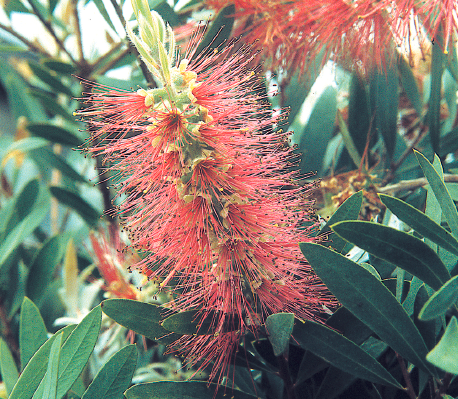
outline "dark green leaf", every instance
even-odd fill
[[[436,253],[430,247],[420,240],[404,232],[382,225],[370,222],[360,221],[344,221],[333,225],[332,228],[337,234],[355,245],[380,258],[394,264],[419,278],[434,289],[437,289],[450,278],[450,274]]]
[[[448,251],[458,255],[458,240],[452,236],[449,232],[436,223],[422,212],[403,201],[399,199],[385,195],[379,194],[381,200],[390,210],[394,214],[400,219],[424,237],[429,239]]]
[[[32,96],[40,100],[41,100],[42,104],[47,111],[53,115],[60,115],[65,119],[70,122],[75,122],[75,118],[70,111],[62,106],[58,103],[56,98],[50,95],[43,90],[33,88],[28,91]]]
[[[236,389],[226,388],[220,386],[216,395],[215,392],[216,384],[209,384],[203,381],[186,381],[182,382],[166,381],[161,381],[152,383],[138,384],[128,389],[125,393],[127,399],[177,399],[227,399],[232,396],[235,399],[255,399],[256,397]]]
[[[453,235],[458,239],[458,213],[454,203],[445,185],[443,178],[438,173],[431,163],[420,153],[414,150],[417,159],[435,195],[435,196],[439,203],[445,218],[450,228]]]
[[[158,6],[154,7],[154,10],[158,12],[161,16],[170,26],[174,27],[179,25],[180,24],[180,20],[179,16],[175,13],[174,9],[165,1],[162,1]]]
[[[442,76],[444,68],[444,56],[442,46],[436,43],[437,44],[432,46],[431,73],[431,85],[428,108],[427,120],[432,147],[434,153],[439,153],[440,137],[440,110],[441,94]]]
[[[422,115],[423,106],[422,101],[416,80],[411,68],[405,58],[399,55],[398,60],[398,67],[400,74],[401,82],[405,92],[416,112],[418,116]]]
[[[273,314],[267,317],[265,324],[268,333],[268,337],[273,349],[274,355],[279,356],[283,354],[289,343],[290,337],[293,329],[294,323],[294,314],[290,313],[276,313],[278,314]]]
[[[29,65],[34,74],[42,81],[48,85],[51,88],[59,92],[66,94],[71,97],[73,96],[71,89],[62,83],[62,82],[58,77],[51,73],[52,72],[41,65],[35,62],[29,62]]]
[[[102,310],[100,306],[97,306],[80,322],[70,335],[63,345],[61,351],[60,355],[57,390],[56,397],[58,399],[62,398],[71,387],[81,373],[89,358],[97,341],[98,335],[100,330]]]
[[[386,287],[373,275],[353,261],[321,245],[310,243],[300,243],[300,248],[310,264],[322,281],[344,306],[376,333],[380,338],[402,356],[417,366],[434,373],[434,369],[425,361],[427,350],[426,346],[418,330],[401,305]]]
[[[60,73],[64,75],[68,75],[73,73],[77,71],[74,65],[61,61],[53,59],[47,59],[42,62],[43,66],[48,69],[58,73]]]
[[[458,323],[456,317],[453,316],[446,328],[445,332],[441,339],[431,352],[429,352],[426,359],[431,363],[445,371],[454,374],[458,374]]]
[[[19,375],[15,362],[11,353],[3,339],[0,338],[0,370],[2,379],[5,385],[7,397],[11,392],[18,379]]]
[[[190,311],[185,311],[170,316],[161,322],[162,327],[175,333],[190,335],[209,335],[214,334],[216,328],[219,321],[218,317],[218,313],[214,312]]]
[[[39,183],[37,179],[32,179],[34,180],[29,181],[26,185],[21,191],[17,198],[15,206],[17,212],[19,216],[19,221],[24,219],[30,212],[39,195],[40,187]]]
[[[101,216],[100,212],[93,208],[90,204],[77,194],[72,191],[59,187],[55,186],[51,186],[50,189],[52,195],[61,203],[70,207],[74,210],[87,222],[89,226],[95,226],[98,222]]]
[[[104,19],[108,24],[113,31],[116,32],[117,32],[111,19],[106,9],[103,1],[101,0],[92,0],[95,5]]]
[[[112,356],[97,374],[83,395],[81,399],[122,399],[124,391],[130,386],[134,371],[135,371],[137,362],[137,350],[135,345],[128,345],[117,352]]]
[[[377,360],[351,341],[335,331],[323,325],[311,321],[307,321],[298,326],[299,335],[296,338],[302,347],[310,351],[319,356],[334,366],[359,378],[374,382],[397,387],[401,387],[391,374],[380,365]]]
[[[23,369],[32,357],[34,354],[47,339],[47,330],[38,308],[31,300],[26,297],[22,302],[20,320],[19,338],[21,363],[21,368]]]
[[[202,51],[212,51],[225,44],[230,36],[234,22],[233,14],[235,13],[235,6],[231,4],[221,10],[216,17],[211,23],[204,37],[198,46],[192,58],[198,57]]]
[[[423,307],[418,317],[422,320],[431,320],[444,315],[447,310],[457,301],[458,297],[458,276],[455,276],[444,284],[439,290],[432,295]]]
[[[327,222],[320,231],[319,234],[320,235],[327,233],[331,230],[330,226],[338,222],[345,220],[356,220],[358,217],[362,203],[363,196],[363,192],[359,191],[350,197],[343,203],[338,208]],[[345,248],[346,241],[339,237],[334,234],[331,242],[326,242],[325,245],[327,246],[331,246],[340,253]]]
[[[102,302],[102,309],[105,314],[121,325],[152,340],[160,342],[162,344],[168,344],[178,339],[180,335],[171,333],[160,325],[161,320],[164,318],[164,314],[168,314],[171,310],[165,309],[157,305],[145,303],[137,301],[125,299],[109,299]]]
[[[21,374],[11,394],[8,399],[30,399],[38,387],[46,372],[50,352],[53,341],[56,339],[58,332],[46,341],[33,356]],[[63,333],[63,340],[65,340],[75,328],[75,325],[70,325],[59,331]]]
[[[428,292],[423,284],[418,291],[417,295],[415,299],[413,319],[415,324],[420,332],[429,350],[435,346],[436,342],[436,324],[434,320],[430,321],[426,321],[419,319],[419,314],[427,301],[428,301],[429,297]]]
[[[52,124],[46,123],[32,123],[27,125],[27,129],[33,133],[33,135],[44,138],[54,143],[57,143],[73,147],[76,147],[82,144],[81,140],[71,132],[61,127]]]
[[[458,126],[449,131],[448,133],[441,137],[440,144],[439,155],[441,158],[445,158],[447,154],[455,152],[458,148]]]

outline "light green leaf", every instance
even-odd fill
[[[304,255],[321,280],[345,307],[370,328],[386,343],[402,356],[417,366],[429,371],[435,375],[435,371],[425,360],[427,348],[417,328],[402,306],[388,289],[378,279],[365,269],[349,259],[320,245],[311,243],[300,243],[300,247]]]
[[[137,350],[135,345],[128,345],[117,352],[111,357],[97,374],[92,382],[84,393],[81,399],[122,399],[124,391],[130,386],[133,375],[136,368],[137,360]]]
[[[433,294],[425,304],[421,310],[418,317],[422,320],[431,320],[444,315],[448,308],[452,306],[456,302],[458,298],[458,276],[455,276],[445,283],[438,291]]]
[[[6,393],[8,396],[12,390],[18,379],[19,375],[14,359],[7,345],[4,340],[0,338],[0,370],[2,379],[5,385]]]
[[[294,323],[294,313],[276,313],[278,314],[273,314],[267,317],[265,324],[268,334],[268,338],[273,348],[274,354],[275,356],[279,356],[284,353],[289,343],[290,337],[293,329]]]
[[[393,228],[371,222],[359,221],[347,221],[334,224],[331,228],[340,236],[373,255],[392,263],[397,266],[416,276],[436,290],[451,277],[449,272],[436,253],[422,241],[406,233]]]
[[[429,352],[426,358],[429,362],[447,372],[454,374],[458,374],[458,323],[456,317],[453,316],[446,328],[445,332],[438,344],[434,348],[433,350]]]
[[[209,384],[203,381],[186,381],[182,382],[166,381],[161,381],[152,383],[138,384],[128,389],[125,393],[127,399],[186,399],[228,399],[228,394],[224,387],[220,386],[216,396],[215,393],[216,384]],[[256,397],[236,389],[226,388],[231,390],[231,397],[235,399],[256,399]]]
[[[22,302],[20,318],[19,339],[20,348],[21,366],[23,369],[34,354],[47,339],[47,330],[45,324],[38,308],[27,296]]]
[[[440,205],[441,209],[454,237],[458,239],[458,212],[443,180],[431,163],[420,153],[414,150],[417,159]]]
[[[446,230],[423,213],[405,202],[396,198],[383,194],[379,194],[381,201],[400,219],[424,237],[429,239],[448,251],[458,255],[458,240],[454,237]]]
[[[59,364],[58,382],[57,389],[56,398],[59,399],[63,397],[71,387],[81,373],[89,358],[97,341],[101,323],[101,307],[97,306],[81,321],[68,338],[62,347]]]
[[[164,317],[164,314],[168,314],[171,310],[160,307],[160,306],[127,299],[109,299],[102,302],[101,306],[104,313],[121,325],[152,340],[156,341],[162,344],[168,344],[178,339],[180,335],[172,333],[160,325]]]

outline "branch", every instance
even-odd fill
[[[82,64],[86,64],[84,57],[82,42],[82,38],[80,26],[80,22],[77,4],[77,0],[72,0],[73,14],[73,16],[75,20],[75,29],[77,45],[78,52],[80,61]]]
[[[287,398],[290,399],[296,399],[296,397],[294,389],[294,385],[292,381],[286,356],[285,354],[280,354],[282,355],[276,356],[279,368],[279,374],[283,381],[286,389]]]
[[[131,52],[131,49],[130,48],[126,48],[115,57],[111,59],[108,63],[101,67],[97,72],[102,75],[106,73],[109,70],[113,68],[116,63],[129,53]]]
[[[405,381],[407,386],[406,391],[407,395],[412,399],[417,399],[412,383],[403,358],[397,353],[396,352],[396,356],[398,361]]]
[[[380,193],[393,195],[394,194],[401,191],[411,191],[428,184],[427,178],[417,178],[419,179],[407,180],[403,180],[398,183],[382,187],[376,189]],[[444,174],[444,182],[458,182],[458,175]]]
[[[1,23],[0,24],[0,29],[4,30],[12,35],[28,46],[31,51],[41,54],[46,57],[51,57],[51,54],[47,52],[43,49],[39,47],[29,40],[15,31],[15,30]]]

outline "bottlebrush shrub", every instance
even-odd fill
[[[129,34],[146,64],[160,84],[159,88],[129,92],[91,83],[92,91],[85,100],[87,107],[77,113],[88,123],[92,135],[84,149],[90,154],[103,157],[106,167],[114,173],[119,196],[125,198],[117,208],[117,212],[129,232],[132,246],[146,254],[143,260],[134,265],[151,279],[159,279],[161,288],[170,285],[177,298],[167,306],[175,311],[199,310],[201,319],[212,316],[212,335],[183,336],[170,347],[186,355],[188,365],[199,364],[201,368],[214,361],[211,379],[223,377],[236,346],[248,331],[257,336],[267,314],[284,311],[291,312],[301,319],[312,318],[333,300],[304,259],[297,243],[311,240],[309,228],[302,227],[309,221],[310,204],[305,196],[309,187],[296,186],[296,173],[292,171],[293,155],[287,143],[287,133],[272,128],[278,123],[263,93],[263,83],[252,66],[254,55],[247,45],[235,50],[236,43],[229,44],[220,51],[195,52],[203,33],[196,32],[184,57],[175,60],[175,41],[171,30],[156,13],[149,10],[145,1],[133,4],[139,24],[139,37],[128,28]]]

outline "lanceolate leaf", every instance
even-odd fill
[[[431,84],[427,118],[430,137],[434,153],[439,153],[440,135],[440,110],[441,94],[442,76],[444,68],[444,56],[441,44],[432,45],[431,74]],[[441,36],[440,34],[436,36]]]
[[[394,214],[403,221],[424,237],[429,239],[448,251],[458,255],[458,240],[454,237],[446,230],[436,223],[422,212],[403,201],[387,195],[379,194],[381,200],[391,211]]]
[[[52,344],[46,373],[39,387],[35,393],[32,399],[39,399],[43,398],[50,399],[56,399],[59,358],[61,349],[62,339],[62,333],[59,333],[56,338]]]
[[[374,358],[354,343],[337,332],[323,325],[311,321],[307,321],[299,325],[297,330],[299,334],[295,338],[303,348],[308,350],[324,359],[334,366],[344,371],[363,379],[377,383],[394,386],[400,388],[400,385],[382,365]]]
[[[398,59],[398,67],[400,74],[401,82],[404,89],[412,105],[416,111],[418,116],[421,116],[422,112],[423,106],[420,94],[416,80],[413,74],[412,70],[407,62],[404,57],[400,56]]]
[[[70,131],[59,126],[47,123],[32,123],[27,125],[27,129],[31,132],[36,136],[44,138],[54,143],[58,143],[69,146],[74,147],[81,145],[81,140]]]
[[[340,236],[373,255],[390,262],[399,267],[416,276],[431,287],[436,290],[450,278],[450,274],[436,253],[430,247],[420,240],[404,232],[385,226],[371,222],[357,221],[339,222],[331,227]]]
[[[300,247],[308,261],[322,281],[344,306],[369,327],[386,343],[402,356],[417,366],[435,374],[434,369],[425,360],[427,348],[418,330],[402,306],[385,286],[374,276],[356,263],[341,255],[320,245],[311,243],[301,243]]]
[[[196,335],[210,335],[214,333],[217,326],[218,318],[217,313],[213,312],[207,312],[204,314],[200,311],[185,311],[170,316],[161,322],[162,327],[168,330],[179,334]],[[235,329],[239,328],[238,324],[231,327]],[[229,330],[231,326],[229,321],[227,325]]]
[[[438,291],[433,294],[425,304],[421,310],[418,317],[422,320],[431,320],[441,316],[447,311],[449,307],[453,305],[458,299],[458,276],[455,276],[442,286]]]
[[[168,314],[169,310],[156,305],[125,299],[109,299],[102,302],[102,309],[105,314],[121,325],[152,340],[158,341],[163,344],[168,344],[176,340],[180,335],[172,333],[160,325],[161,322],[164,318],[164,314]]]
[[[278,314],[273,314],[267,317],[265,324],[268,334],[269,341],[270,341],[273,348],[274,354],[276,356],[283,354],[289,343],[290,337],[293,329],[294,323],[294,314],[290,313],[276,313]]]
[[[98,373],[83,395],[81,399],[122,399],[124,391],[129,388],[137,362],[137,350],[135,345],[128,345],[117,352],[112,356]]]
[[[443,180],[428,160],[420,153],[414,150],[418,161],[434,193],[436,198],[439,202],[441,208],[453,235],[458,239],[458,215],[457,210]]]
[[[436,366],[447,372],[454,374],[458,374],[458,323],[456,317],[453,316],[448,325],[442,338],[436,346],[427,356],[427,360]]]
[[[225,391],[224,387],[220,387],[216,395],[214,393],[217,384],[209,384],[203,381],[187,381],[183,382],[162,381],[143,384],[138,384],[128,389],[125,393],[127,399],[177,399],[226,399],[229,397],[234,397],[234,399],[255,399],[256,397],[236,389],[228,388],[231,392],[230,395]]]
[[[0,372],[5,385],[6,393],[8,396],[11,392],[18,379],[19,375],[15,362],[11,353],[8,348],[7,344],[0,337]]]

